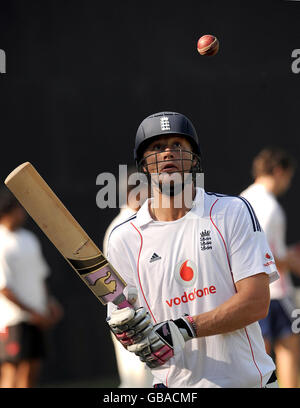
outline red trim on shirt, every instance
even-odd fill
[[[262,377],[263,377],[261,372],[255,360],[255,359],[251,343],[248,333],[246,328],[244,328],[244,330],[246,334],[249,344],[253,360],[256,367],[260,375],[260,383],[262,389]]]
[[[235,290],[237,293],[237,291],[234,280],[231,266],[228,253],[227,246],[222,234],[213,221],[211,216],[213,207],[217,202],[220,199],[217,199],[213,204],[210,210],[210,220],[218,232],[222,240],[224,245],[227,258],[227,260],[231,275]],[[262,388],[262,374],[255,360],[254,354],[250,339],[246,328],[244,328],[244,330],[246,334],[250,348],[250,349],[252,356],[253,361],[259,373],[260,377],[260,383]]]
[[[170,371],[170,367],[169,369],[166,376],[166,384],[165,384],[168,389],[168,376]]]
[[[133,223],[130,223],[133,227],[138,233],[140,237],[141,242],[138,256],[137,265],[137,273],[140,286],[140,288],[146,304],[153,319],[156,324],[157,322],[150,308],[145,296],[142,286],[140,278],[140,269],[139,271],[140,256],[143,244],[143,238],[140,232],[135,226]]]
[[[219,200],[218,198],[213,204],[210,210],[210,220],[218,232],[223,242],[225,249],[227,260],[228,264],[232,279],[235,290],[237,293],[237,291],[234,280],[233,276],[230,262],[228,252],[226,243],[220,231],[217,227],[215,223],[213,221],[211,216],[212,212],[212,210],[214,206]]]

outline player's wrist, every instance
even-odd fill
[[[175,320],[174,321],[174,322],[179,329],[185,341],[191,340],[193,338],[197,337],[197,329],[196,324],[192,316],[186,314],[181,317]]]

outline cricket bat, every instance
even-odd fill
[[[5,184],[15,196],[24,208],[57,249],[63,256],[78,275],[100,301],[104,305],[110,302],[114,303],[118,308],[133,307],[126,299],[123,293],[126,283],[108,261],[100,250],[75,219],[59,199],[40,175],[31,163],[25,162],[12,171],[5,180]]]

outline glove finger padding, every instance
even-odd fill
[[[134,353],[151,368],[156,368],[166,363],[170,358],[174,356],[174,352],[179,352],[184,348],[185,342],[184,338],[179,328],[172,320],[161,323],[154,326],[152,332],[144,339],[138,343],[128,346],[128,350]]]
[[[109,326],[113,329],[117,328],[122,327],[132,320],[134,318],[135,314],[135,310],[131,308],[127,307],[126,308],[114,310],[111,314],[107,319]]]
[[[111,316],[107,317],[107,321],[112,331],[120,342],[126,347],[130,344],[140,341],[150,333],[153,327],[150,316],[146,310],[142,307],[136,310],[128,307],[123,309],[118,309],[112,312]]]
[[[159,367],[166,363],[169,359],[184,348],[185,342],[195,337],[196,337],[195,324],[192,317],[187,315],[185,315],[175,320],[169,320],[155,325],[148,336],[139,342],[128,346],[128,350],[139,356],[142,361],[146,363],[148,367],[153,368]]]

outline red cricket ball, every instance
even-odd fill
[[[219,49],[219,42],[217,38],[213,35],[204,35],[200,37],[197,43],[197,48],[198,52],[202,55],[208,56],[212,56],[216,55]]]

